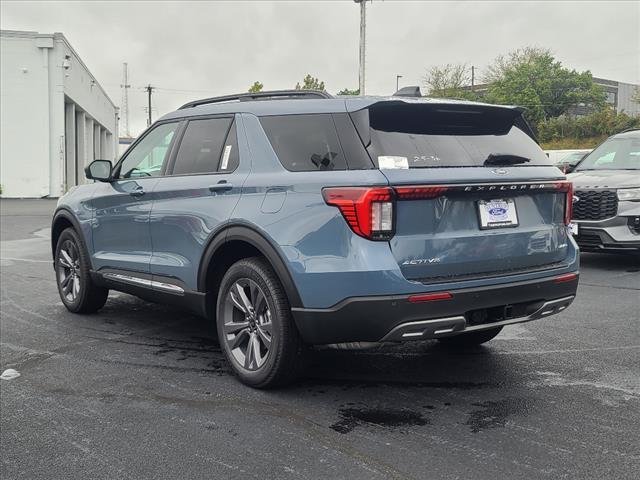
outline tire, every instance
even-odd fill
[[[253,257],[238,261],[230,267],[222,279],[217,297],[216,316],[217,331],[221,348],[234,372],[244,384],[257,388],[270,388],[284,385],[293,381],[297,376],[302,367],[304,346],[292,318],[289,302],[279,279],[267,261],[260,257]]]
[[[54,261],[54,265],[56,276],[56,281],[60,297],[66,308],[73,313],[93,313],[103,307],[107,299],[109,290],[95,285],[90,277],[90,261],[82,240],[73,228],[67,228],[61,233],[56,246]]]
[[[456,348],[465,347],[469,347],[479,345],[489,341],[496,337],[501,331],[503,327],[502,326],[489,329],[466,333],[450,337],[439,339],[442,344],[447,346]]]

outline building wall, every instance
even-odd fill
[[[84,183],[83,167],[97,157],[113,160],[117,149],[117,108],[110,99],[62,34],[40,34],[33,32],[2,31],[0,45],[2,98],[0,130],[0,181],[3,197],[58,197],[76,183]],[[94,146],[100,149],[94,153]]]
[[[41,49],[36,46],[36,38],[2,38],[0,56],[1,113],[0,152],[0,183],[2,187],[3,196],[26,196],[39,197],[48,195],[50,191],[49,176],[50,178],[49,103],[48,49]]]
[[[623,111],[629,115],[640,115],[640,103],[633,100],[636,90],[640,89],[640,86],[626,83],[618,82],[617,103],[617,109],[619,113]]]

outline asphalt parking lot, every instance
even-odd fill
[[[128,295],[112,293],[103,311],[87,316],[69,314],[59,300],[50,261],[49,224],[55,201],[2,200],[1,239],[0,370],[15,368],[22,376],[1,382],[1,476],[6,479],[69,478],[156,478],[413,478],[472,479],[518,478],[636,479],[640,470],[640,260],[627,256],[583,254],[579,295],[572,307],[556,317],[507,328],[487,346],[459,352],[446,351],[435,342],[409,344],[359,352],[317,351],[307,376],[292,388],[261,392],[243,386],[229,374],[208,322],[168,307],[146,303]]]

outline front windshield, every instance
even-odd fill
[[[640,170],[640,137],[627,137],[625,138],[613,138],[603,143],[585,158],[577,167],[575,171],[596,170]]]

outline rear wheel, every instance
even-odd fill
[[[482,344],[491,340],[497,336],[501,331],[503,327],[503,326],[474,332],[463,333],[456,336],[438,339],[439,341],[445,345],[453,347],[468,347]]]
[[[73,228],[67,228],[61,233],[56,246],[54,262],[58,289],[62,302],[69,311],[76,313],[92,313],[103,307],[108,297],[108,289],[96,286],[93,282],[90,275],[90,263],[80,238]]]
[[[303,345],[292,318],[289,303],[281,283],[269,264],[259,256],[238,261],[230,267],[222,280],[218,294],[216,319],[219,340],[226,357],[234,371],[243,383],[258,388],[267,388],[286,384],[295,378],[300,368]]]

